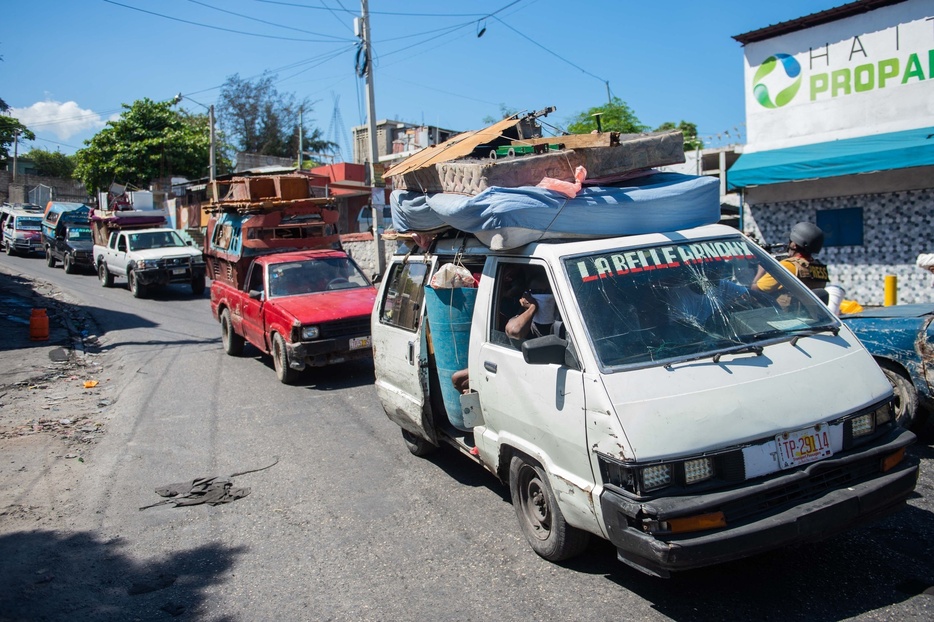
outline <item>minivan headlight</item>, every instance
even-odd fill
[[[661,464],[646,467],[642,469],[642,475],[643,491],[649,491],[658,489],[670,485],[672,481],[672,469],[671,464]]]
[[[301,330],[301,340],[313,340],[319,338],[320,331],[318,326],[303,326]]]

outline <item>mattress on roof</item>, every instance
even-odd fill
[[[393,226],[399,232],[429,231],[447,226],[473,234],[492,250],[505,250],[543,239],[566,238],[595,238],[678,230],[716,223],[720,217],[719,180],[711,177],[658,172],[628,181],[625,185],[584,187],[576,197],[569,199],[558,192],[532,186],[512,188],[492,187],[472,197],[446,193],[424,193],[398,189],[391,194]]]

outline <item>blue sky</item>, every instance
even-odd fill
[[[788,0],[765,3],[746,0],[666,1],[600,0],[577,2],[554,0],[370,0],[377,116],[465,131],[482,127],[484,117],[500,117],[500,104],[522,111],[557,106],[547,121],[561,127],[575,114],[607,101],[607,81],[612,95],[625,101],[644,124],[654,127],[666,121],[693,121],[710,147],[744,141],[743,50],[733,36],[844,4],[841,0]],[[128,104],[143,97],[166,101],[179,92],[189,98],[180,105],[195,113],[216,102],[221,84],[232,74],[254,79],[268,70],[278,75],[277,90],[316,102],[309,116],[328,138],[343,145],[345,159],[350,160],[350,127],[365,123],[364,83],[355,77],[353,19],[360,14],[360,0],[5,0],[1,7],[5,26],[0,33],[0,96],[38,137],[24,146],[72,153]]]

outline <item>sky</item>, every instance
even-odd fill
[[[743,47],[731,37],[845,4],[844,0],[785,0],[781,2],[752,2],[748,0],[594,0],[590,1],[546,0],[368,0],[374,56],[375,118],[434,125],[459,132],[484,127],[488,118],[500,118],[503,108],[528,111],[557,107],[544,121],[561,129],[577,114],[605,103],[610,95],[626,102],[644,125],[654,128],[667,121],[695,123],[707,147],[744,143]],[[354,19],[362,13],[359,0],[0,0],[5,27],[0,32],[0,96],[38,139],[20,146],[21,152],[36,148],[72,154],[132,102],[144,98],[163,101],[182,93],[181,107],[198,114],[217,102],[221,86],[232,74],[250,80],[274,73],[277,91],[314,102],[305,124],[320,128],[325,138],[340,145],[343,159],[352,160],[351,127],[366,124],[365,83],[354,72],[358,39],[354,33]]]

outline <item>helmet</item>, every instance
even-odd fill
[[[790,240],[796,244],[799,249],[809,254],[816,254],[822,249],[824,238],[824,232],[816,225],[809,222],[799,222],[793,226],[789,235]]]

